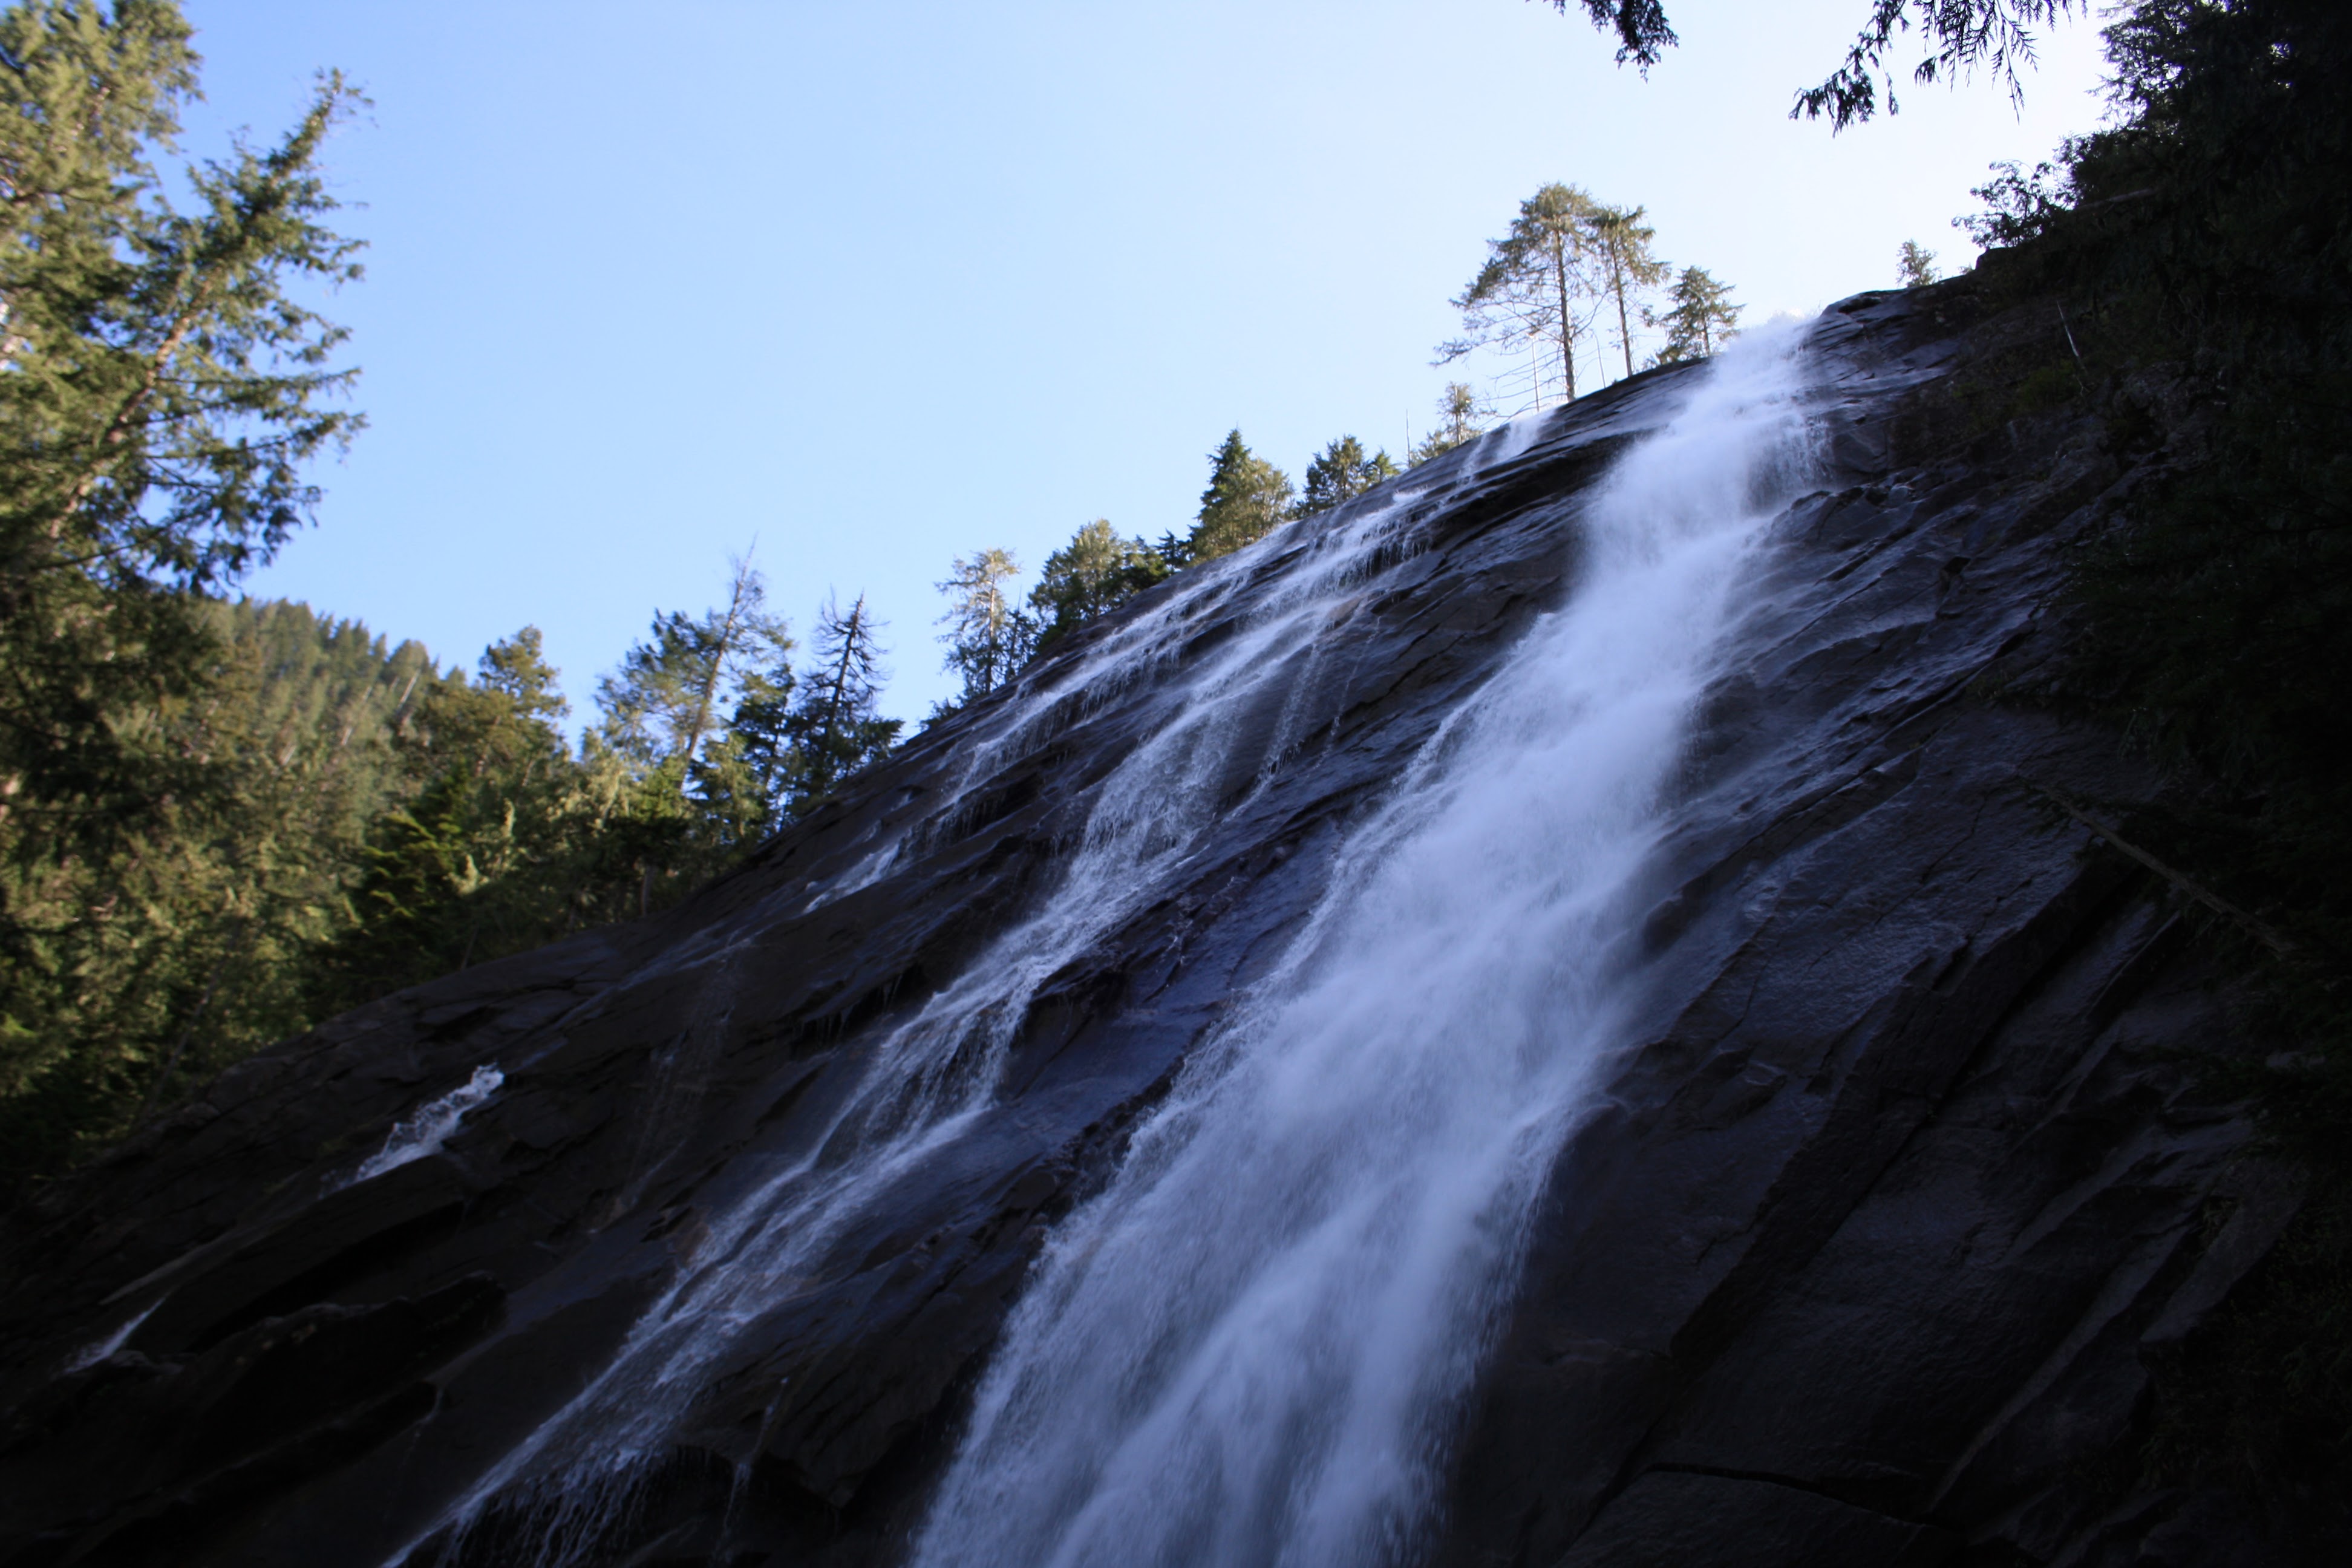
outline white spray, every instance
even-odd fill
[[[1515,1273],[1528,1209],[1616,1035],[1613,1007],[1628,988],[1626,892],[1652,844],[1689,720],[1738,615],[1738,586],[1803,459],[1794,331],[1783,329],[1721,361],[1669,426],[1630,454],[1590,507],[1581,582],[1567,607],[1538,623],[1490,683],[1434,739],[1351,847],[1315,919],[1141,1131],[1112,1186],[1062,1225],[1007,1332],[914,1557],[919,1568],[1360,1567],[1404,1555],[1429,1510],[1433,1458]]]

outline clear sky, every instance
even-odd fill
[[[1649,211],[1661,255],[1729,279],[1755,320],[1887,285],[1906,237],[1964,266],[1971,249],[1950,224],[1993,158],[2037,159],[2098,121],[2096,34],[2079,22],[2047,37],[2021,119],[1990,84],[1907,90],[1902,115],[1839,135],[1784,118],[1792,90],[1826,74],[1865,11],[1864,0],[1668,0],[1682,42],[1644,82],[1585,20],[1527,0],[1087,0],[1084,3],[507,0],[187,0],[207,65],[185,150],[215,153],[240,124],[267,140],[297,116],[316,67],[343,68],[375,100],[328,153],[346,229],[370,240],[367,279],[337,299],[371,424],[346,461],[323,467],[320,520],[247,589],[298,598],[469,665],[488,641],[535,622],[578,707],[656,609],[702,609],[722,591],[727,556],[756,541],[775,605],[802,628],[826,591],[869,593],[895,653],[886,711],[919,718],[952,683],[939,668],[937,583],[956,553],[1001,543],[1031,566],[1092,517],[1148,536],[1189,526],[1213,448],[1231,426],[1296,477],[1321,444],[1346,432],[1400,453],[1449,378],[1430,352],[1459,327],[1448,305],[1527,195],[1555,179]]]

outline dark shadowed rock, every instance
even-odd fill
[[[2138,481],[2077,412],[2008,417],[2000,368],[2055,330],[2045,310],[1995,314],[1965,285],[1847,301],[1814,327],[1822,479],[1785,518],[1735,667],[1708,696],[1643,929],[1644,1001],[1600,1102],[1556,1166],[1518,1290],[1461,1425],[1431,1562],[1585,1568],[2267,1562],[2259,1522],[2217,1495],[2113,1496],[2087,1462],[2125,1438],[2157,1351],[2190,1334],[2279,1235],[2299,1190],[2249,1152],[2245,1121],[2195,1089],[2197,1058],[2232,1049],[2214,978],[2157,888],[2051,805],[2048,791],[2126,801],[2154,787],[2100,734],[2022,698],[2050,679],[2063,552]],[[882,1030],[939,991],[1051,886],[1109,771],[1167,719],[1175,686],[1161,668],[1080,700],[1055,685],[1118,630],[1118,616],[1082,632],[1006,693],[932,729],[685,908],[393,996],[254,1058],[90,1169],[43,1191],[0,1232],[0,1563],[377,1565],[428,1537],[467,1563],[512,1563],[541,1500],[501,1489],[464,1538],[436,1534],[447,1508],[597,1373],[738,1200],[822,1138]],[[1553,417],[1524,454],[1475,475],[1461,453],[1416,472],[1413,524],[1202,790],[1223,813],[1203,854],[1044,987],[1019,1023],[998,1101],[939,1156],[873,1205],[709,1366],[627,1510],[580,1560],[613,1564],[887,1563],[901,1554],[976,1377],[1050,1226],[1113,1169],[1137,1116],[1316,901],[1344,830],[1573,577],[1586,489],[1704,371],[1642,375]],[[1217,646],[1303,534],[1293,529],[1219,566],[1171,668]],[[357,1180],[396,1121],[495,1063],[506,1082],[432,1152]]]

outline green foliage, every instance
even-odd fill
[[[1598,207],[1591,217],[1591,242],[1600,282],[1615,303],[1626,375],[1634,374],[1630,321],[1633,303],[1664,282],[1673,270],[1651,252],[1655,230],[1640,223],[1646,209]]]
[[[1212,477],[1202,495],[1197,519],[1181,552],[1186,563],[1212,560],[1258,541],[1291,515],[1293,489],[1288,476],[1251,451],[1236,427],[1210,457]]]
[[[1908,289],[1925,287],[1937,281],[1938,275],[1935,267],[1936,253],[1927,250],[1915,240],[1907,239],[1901,244],[1897,258],[1898,287]]]
[[[331,405],[351,377],[330,363],[342,334],[289,290],[356,279],[355,245],[325,226],[335,206],[314,166],[323,138],[357,99],[331,74],[283,142],[185,170],[194,204],[184,213],[166,201],[151,157],[170,142],[196,79],[185,18],[163,0],[32,2],[0,12],[0,1163],[10,1175],[51,1164],[116,1131],[141,1100],[218,1058],[226,1040],[299,1013],[284,961],[336,919],[338,846],[350,843],[373,777],[364,744],[331,742],[289,712],[327,719],[351,690],[272,673],[266,649],[302,644],[294,612],[248,623],[204,598],[270,554],[312,506],[305,464],[356,430],[358,416]],[[348,659],[353,633],[327,637]]]
[[[1616,34],[1621,43],[1616,60],[1621,64],[1632,59],[1644,72],[1660,59],[1664,49],[1679,42],[1667,23],[1661,0],[1580,0],[1595,26]],[[1570,0],[1553,0],[1554,6],[1565,15],[1570,9]]]
[[[1668,334],[1665,345],[1654,358],[1654,364],[1670,364],[1707,357],[1734,332],[1741,307],[1729,301],[1730,287],[1716,279],[1705,268],[1684,268],[1670,293],[1670,308],[1663,313],[1644,312],[1648,325],[1664,327]]]
[[[1398,474],[1399,468],[1383,449],[1367,458],[1358,438],[1349,436],[1333,440],[1308,466],[1297,506],[1299,515],[1308,515],[1335,506]]]
[[[884,653],[877,639],[881,626],[860,595],[846,612],[829,598],[819,613],[813,642],[815,658],[799,675],[799,697],[786,726],[802,756],[788,807],[796,816],[825,798],[841,781],[884,754],[895,744],[903,722],[877,716],[878,689],[887,678],[879,662]]]
[[[950,599],[950,610],[937,622],[950,628],[940,638],[949,650],[943,666],[962,677],[964,702],[983,695],[1008,679],[1034,651],[1037,635],[1036,623],[1013,602],[1004,588],[1005,582],[1020,574],[1020,566],[1009,551],[989,547],[953,561],[950,578],[937,585]]]
[[[1040,651],[1170,574],[1171,568],[1163,553],[1139,538],[1121,539],[1107,520],[1098,519],[1077,529],[1067,544],[1050,554],[1028,600],[1041,627],[1035,644]]]
[[[1838,131],[1875,115],[1883,83],[1887,113],[1899,110],[1887,58],[1897,49],[1897,37],[1916,28],[1929,50],[1913,69],[1913,79],[1923,85],[1985,69],[2007,88],[2013,101],[2021,101],[2021,67],[2031,67],[2035,58],[2034,27],[2050,25],[2086,5],[2080,0],[1870,0],[1863,26],[1842,64],[1818,86],[1799,92],[1790,118],[1828,118]],[[1667,20],[1662,0],[1580,0],[1594,25],[1619,37],[1618,63],[1633,60],[1645,73],[1677,39]],[[1555,7],[1566,15],[1570,0],[1553,0]]]
[[[600,733],[613,750],[650,766],[674,756],[691,766],[749,679],[790,681],[788,657],[793,646],[783,621],[767,613],[765,580],[744,557],[733,562],[728,604],[694,617],[680,612],[656,612],[648,640],[631,647],[619,668],[599,682],[598,703],[605,717]],[[535,652],[538,634],[529,633]]]
[[[1566,401],[1576,397],[1575,351],[1579,337],[1591,324],[1604,284],[1595,270],[1597,246],[1596,222],[1606,210],[1580,188],[1552,182],[1524,201],[1507,236],[1488,242],[1488,257],[1464,291],[1450,302],[1463,314],[1464,335],[1438,346],[1436,363],[1448,363],[1486,344],[1510,350],[1538,344],[1556,354]]]
[[[1467,443],[1484,431],[1495,412],[1480,401],[1466,383],[1449,383],[1436,403],[1441,421],[1436,430],[1413,447],[1408,456],[1407,468],[1416,467]]]
[[[307,1021],[311,1000],[308,954],[352,922],[353,870],[363,856],[371,822],[399,788],[388,740],[431,668],[415,643],[390,650],[354,624],[322,621],[300,605],[195,603],[190,616],[205,637],[206,662],[189,675],[194,694],[174,697],[139,717],[142,743],[176,759],[179,789],[156,802],[114,855],[24,857],[8,882],[12,960],[0,973],[0,1185],[59,1165],[120,1134],[139,1110]]]

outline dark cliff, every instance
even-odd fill
[[[1846,302],[1810,329],[1820,473],[1783,514],[1738,658],[1711,683],[1682,763],[1640,946],[1639,1005],[1535,1211],[1524,1268],[1460,1417],[1423,1557],[1443,1564],[1839,1564],[2263,1561],[2261,1532],[2225,1496],[2134,1492],[2113,1468],[2154,1368],[2261,1258],[2297,1202],[2293,1179],[2251,1153],[2248,1123],[2199,1089],[2198,1060],[2232,1049],[2221,994],[2161,887],[2103,847],[2061,801],[2131,799],[2154,786],[2105,735],[2036,700],[2057,653],[2053,610],[2067,546],[2129,498],[2136,479],[2079,408],[2017,413],[2014,366],[2044,359],[2058,325],[2045,306],[1997,310],[1967,283]],[[378,1564],[409,1548],[604,1366],[774,1160],[821,1136],[883,1030],[938,996],[1050,885],[1114,765],[1169,723],[1181,668],[1216,648],[1305,540],[1297,529],[1222,564],[1162,662],[1055,701],[1055,670],[1098,653],[1169,587],[1085,633],[1002,697],[935,728],[686,908],[394,995],[264,1054],[11,1217],[0,1237],[0,1564]],[[1191,1049],[1312,906],[1344,835],[1576,574],[1580,498],[1704,370],[1643,375],[1554,416],[1507,461],[1444,458],[1326,635],[1195,791],[1203,847],[1036,987],[1006,1037],[1003,1088],[941,1157],[871,1205],[707,1368],[622,1512],[597,1519],[575,1562],[681,1564],[898,1562],[957,1436],[977,1378],[1051,1226],[1103,1182]],[[354,1181],[399,1121],[495,1064],[504,1080],[428,1152]],[[493,1489],[462,1561],[518,1563],[531,1505]]]

